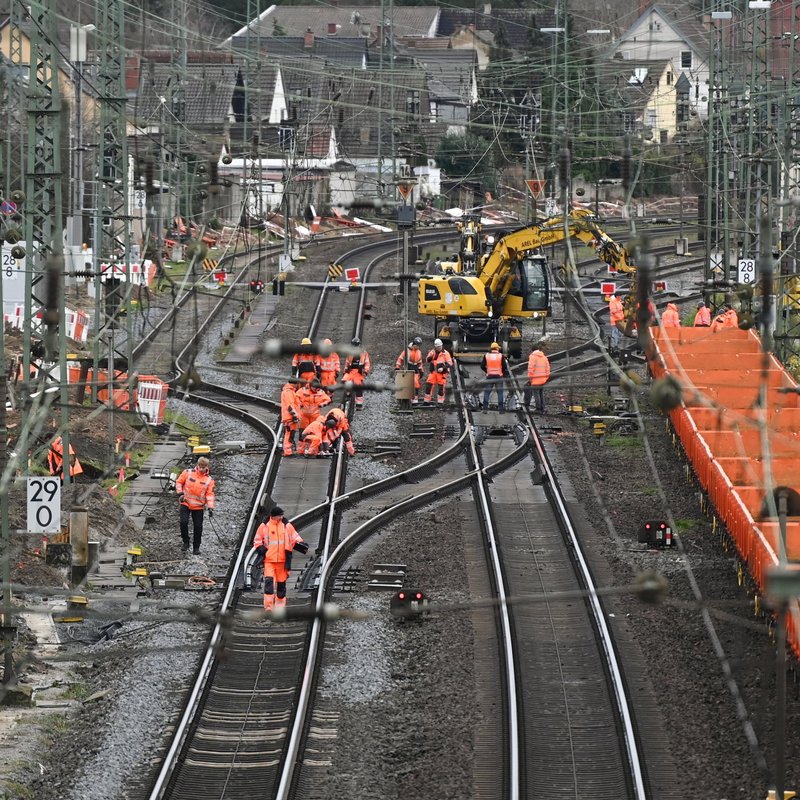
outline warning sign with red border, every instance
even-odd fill
[[[357,282],[360,278],[360,272],[359,268],[346,268],[344,272],[345,278],[348,281],[353,282]]]
[[[542,195],[546,184],[546,180],[540,179],[526,179],[526,184],[533,197],[539,199]]]
[[[411,183],[398,183],[397,186],[398,192],[400,193],[404,200],[406,200],[412,192],[413,186]]]
[[[609,296],[616,293],[616,284],[612,282],[602,282],[601,285],[601,294],[605,296]]]

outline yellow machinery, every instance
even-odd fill
[[[596,223],[590,211],[574,210],[566,217],[553,217],[539,224],[518,229],[498,238],[488,255],[471,255],[479,252],[480,226],[469,229],[462,227],[461,252],[458,263],[461,271],[451,270],[442,275],[420,277],[418,292],[419,314],[436,316],[436,335],[456,354],[478,348],[485,350],[488,343],[498,340],[509,357],[520,358],[522,342],[518,319],[546,317],[550,313],[551,295],[551,277],[545,256],[537,252],[545,246],[562,242],[568,238],[575,238],[594,248],[598,258],[619,272],[632,273],[636,271],[627,251],[607,235]],[[471,246],[468,257],[464,255],[465,242]]]

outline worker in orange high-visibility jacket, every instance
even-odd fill
[[[715,317],[711,325],[711,330],[714,331],[723,328],[738,328],[738,315],[737,313],[730,304],[726,304],[720,314]]]
[[[315,457],[323,457],[332,455],[331,441],[336,424],[335,420],[329,420],[325,417],[319,416],[301,432],[301,443],[304,449],[303,453],[306,458]]]
[[[443,348],[443,341],[438,338],[434,340],[434,347],[428,353],[425,360],[430,370],[426,382],[426,393],[424,399],[426,403],[433,402],[434,394],[438,394],[437,400],[439,405],[444,405],[446,398],[446,390],[447,378],[453,366],[453,360],[451,354]]]
[[[298,411],[297,388],[295,384],[291,382],[287,382],[282,388],[280,401],[281,403],[281,421],[284,427],[283,448],[283,456],[293,456],[296,446],[295,442],[300,423],[300,415]]]
[[[303,431],[313,422],[320,417],[321,409],[331,403],[331,397],[317,386],[311,385],[302,386],[296,391],[297,409],[299,416],[299,431]],[[305,446],[301,436],[298,446],[298,454],[304,454]]]
[[[48,450],[47,461],[50,474],[54,476],[59,476],[63,481],[63,444],[62,437],[58,436],[50,445]],[[83,473],[83,468],[75,454],[74,448],[70,444],[69,449],[69,474],[71,478]]]
[[[694,327],[710,327],[711,323],[711,312],[704,302],[700,301],[697,305],[697,310],[694,322]]]
[[[532,346],[532,350],[529,356],[527,373],[529,382],[524,391],[524,403],[526,407],[530,408],[532,396],[535,400],[535,410],[541,413],[545,412],[543,388],[550,377],[551,369],[549,360],[543,349],[543,345],[539,343]]]
[[[668,303],[661,316],[661,328],[681,328],[681,323],[680,314],[677,305],[673,303]]]
[[[416,337],[399,355],[396,360],[395,367],[396,371],[402,370],[406,368],[406,358],[407,360],[407,368],[414,372],[414,395],[411,401],[412,405],[418,404],[418,397],[421,387],[421,378],[424,373],[423,358],[420,346],[422,343],[422,338]]]
[[[504,383],[510,374],[507,359],[503,354],[499,343],[493,342],[490,346],[490,351],[483,356],[481,363],[481,369],[485,372],[486,376],[482,407],[483,412],[488,410],[492,390],[496,390],[497,398],[497,405],[499,413],[505,413],[505,398]]]
[[[348,383],[352,384],[352,391],[355,396],[356,408],[362,408],[364,400],[364,390],[363,386],[365,379],[369,374],[371,370],[371,362],[369,354],[366,350],[360,350],[357,355],[348,356],[345,362],[343,380]],[[354,337],[350,343],[355,347],[360,348],[361,344],[360,338]],[[347,394],[351,394],[349,388]]]
[[[348,453],[351,457],[355,455],[355,450],[350,429],[349,421],[347,415],[343,409],[336,407],[328,412],[325,421],[328,428],[328,440],[332,451],[340,437],[343,439]],[[333,426],[329,425],[331,421],[335,422]]]
[[[293,375],[305,383],[309,383],[319,376],[319,355],[313,352],[313,344],[310,338],[302,338],[298,351],[293,356],[292,363]]]
[[[263,602],[265,610],[271,610],[275,607],[286,607],[286,583],[290,574],[292,554],[295,550],[303,554],[308,553],[308,546],[299,535],[293,525],[285,518],[283,508],[275,507],[270,510],[269,519],[261,524],[255,533],[254,546],[264,560],[264,598]]]
[[[319,379],[320,383],[323,388],[336,385],[341,368],[340,357],[336,352],[331,352],[327,355],[319,355],[317,364],[319,372]],[[332,344],[331,339],[325,339],[323,344],[331,348]]]
[[[188,525],[190,516],[193,524],[193,552],[196,556],[200,551],[203,529],[204,511],[208,509],[209,517],[213,517],[213,513],[215,505],[215,482],[209,473],[210,469],[210,463],[208,458],[200,456],[194,469],[184,470],[177,479],[176,490],[180,504],[180,529],[183,551],[189,551],[189,536]]]
[[[609,297],[609,309],[611,332],[611,347],[618,348],[620,343],[622,334],[619,326],[624,320],[624,309],[623,302],[613,294]]]

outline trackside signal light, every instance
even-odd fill
[[[390,612],[394,617],[402,619],[416,617],[420,617],[425,610],[428,604],[428,600],[423,592],[418,590],[409,591],[405,590],[400,590],[393,595],[390,602]]]
[[[650,547],[663,548],[672,546],[673,542],[672,532],[671,528],[667,522],[662,520],[651,520],[643,523],[642,527],[639,532],[638,539],[639,543],[647,544]]]

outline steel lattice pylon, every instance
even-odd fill
[[[100,111],[98,154],[98,169],[97,214],[95,218],[94,243],[96,294],[96,315],[93,357],[94,365],[93,397],[96,396],[97,380],[101,358],[107,355],[110,402],[112,397],[116,357],[114,335],[125,315],[127,355],[118,354],[128,375],[132,374],[131,356],[133,345],[131,327],[132,313],[128,313],[132,287],[129,194],[129,172],[126,123],[125,54],[122,45],[124,34],[124,13],[121,3],[108,2],[99,4],[97,14],[98,41],[102,44],[98,53],[97,100]],[[132,386],[128,383],[130,408],[134,407]],[[115,265],[102,277],[102,264]]]

